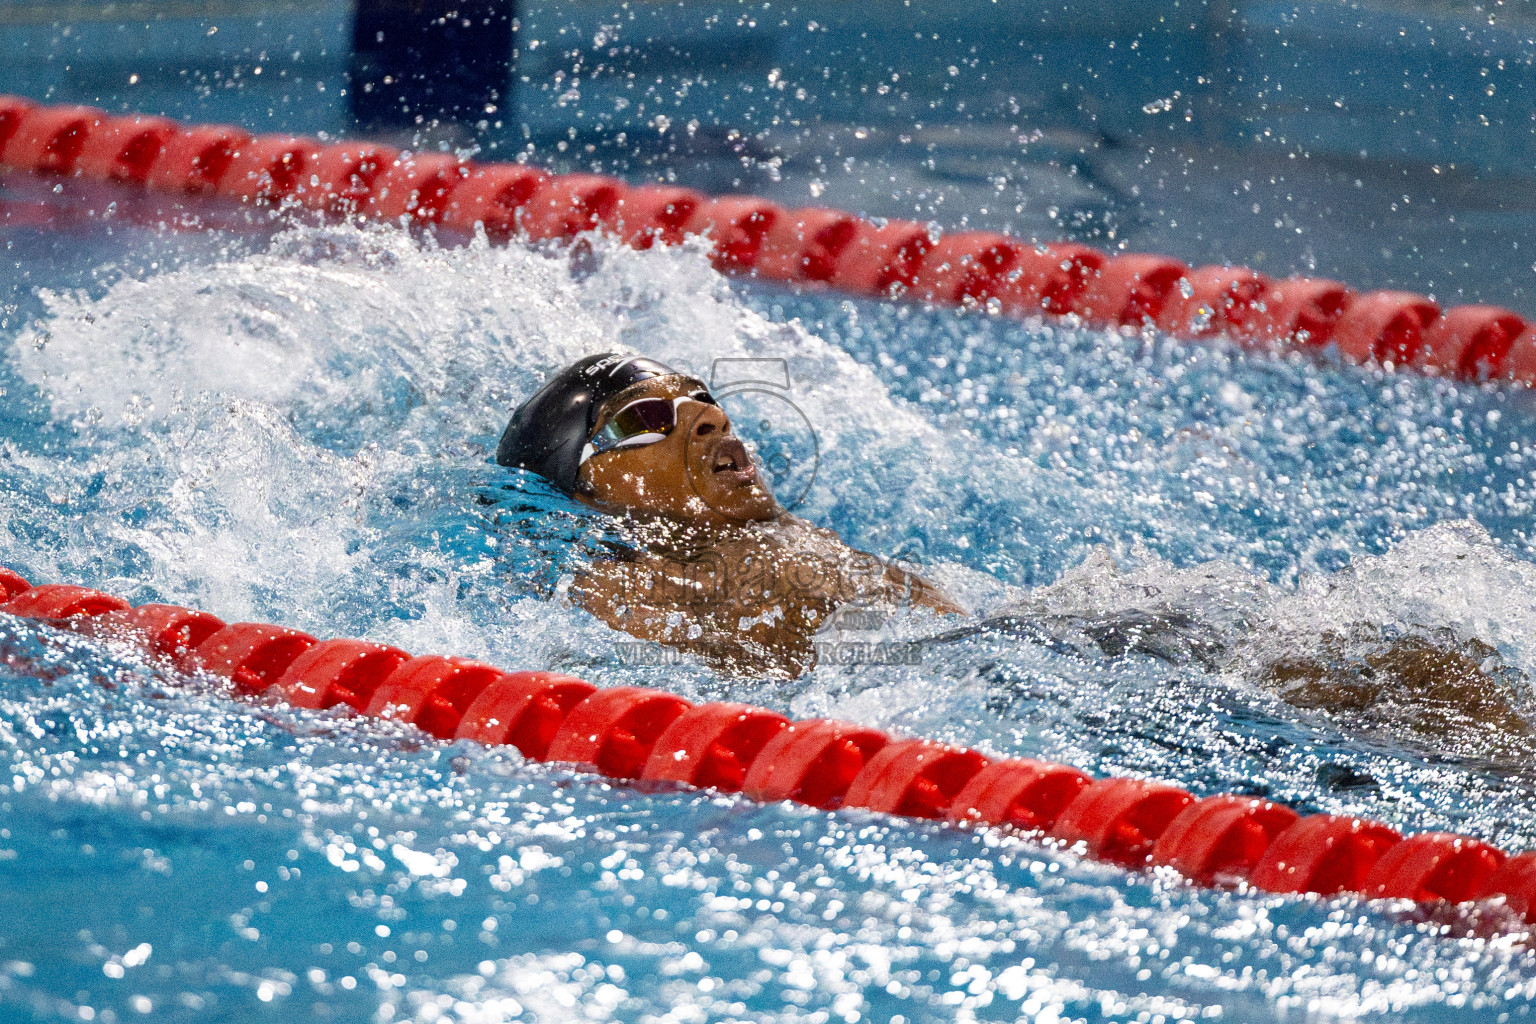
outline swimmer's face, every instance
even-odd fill
[[[690,396],[697,394],[697,385],[679,377],[658,377],[635,384],[606,403],[595,427],[595,436],[602,433],[609,420],[640,399],[659,399],[673,403],[676,425],[656,442],[598,452],[585,461],[578,472],[578,498],[608,509],[662,514],[691,523],[714,525],[774,519],[781,510],[744,444],[732,431],[730,419],[719,406]]]

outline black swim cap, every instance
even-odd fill
[[[566,494],[575,493],[582,450],[592,435],[601,407],[614,396],[635,383],[659,376],[685,376],[658,362],[641,357],[610,353],[586,357],[557,374],[515,411],[501,439],[496,459],[500,465],[525,469],[543,476]]]

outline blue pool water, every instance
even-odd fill
[[[1416,727],[1411,705],[1331,712],[1284,703],[1257,669],[1280,654],[1317,652],[1328,630],[1453,631],[1490,647],[1499,698],[1530,722],[1536,610],[1532,395],[1290,357],[787,291],[718,276],[696,248],[638,254],[595,240],[575,253],[434,245],[392,229],[267,225],[258,230],[169,230],[142,216],[76,217],[65,194],[5,180],[0,339],[0,537],[6,562],[36,580],[75,580],[126,596],[537,669],[837,717],[1019,755],[1380,818],[1406,830],[1457,829],[1515,848],[1536,847],[1531,738],[1517,726]],[[1480,1020],[1525,1018],[1536,989],[1536,963],[1525,941],[1449,912],[1193,889],[1171,875],[1125,873],[1022,838],[664,789],[641,792],[470,744],[433,743],[409,727],[231,699],[214,680],[181,678],[122,649],[0,617],[0,1020],[897,1021]],[[708,377],[718,359],[782,359],[821,456],[800,513],[870,551],[915,559],[974,611],[1089,618],[1171,608],[1191,614],[1229,652],[1216,666],[1091,657],[995,631],[925,645],[921,665],[823,665],[792,683],[723,677],[697,662],[650,656],[564,599],[564,581],[604,522],[488,458],[509,410],[550,371],[583,354],[622,345]],[[920,614],[883,623],[873,638],[928,638],[952,626]]]

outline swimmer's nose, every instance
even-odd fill
[[[691,431],[696,438],[703,438],[718,433],[727,435],[730,431],[730,422],[728,416],[717,406],[700,403],[692,403],[700,410],[696,415],[691,425]]]

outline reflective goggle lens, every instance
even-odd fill
[[[699,391],[675,398],[642,398],[629,403],[610,416],[601,428],[596,431],[583,453],[583,462],[594,455],[619,448],[634,447],[657,443],[665,439],[677,425],[677,406],[686,401],[696,401],[712,405],[718,404],[707,391]]]

